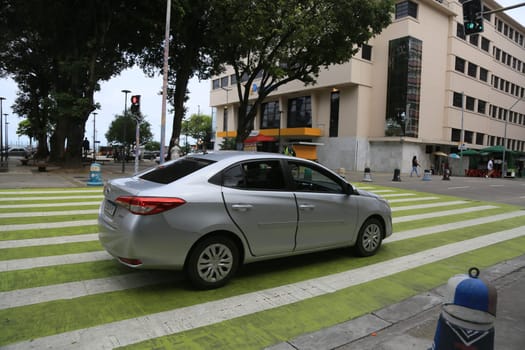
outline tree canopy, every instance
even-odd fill
[[[344,0],[284,0],[264,1],[224,0],[219,8],[215,20],[219,22],[227,18],[230,26],[222,28],[215,57],[233,68],[237,83],[236,90],[240,102],[237,144],[242,146],[242,142],[250,133],[257,110],[263,100],[280,86],[295,80],[311,85],[315,82],[321,68],[348,62],[361,46],[390,23],[393,6],[393,0]],[[249,101],[251,88],[256,79],[260,79],[257,98]]]
[[[42,0],[28,1],[0,0],[0,77],[10,75],[19,86],[14,112],[30,121],[26,128],[38,142],[37,157],[46,157],[69,166],[79,165],[81,161],[81,145],[88,117],[98,107],[93,94],[99,90],[100,82],[110,79],[137,63],[150,75],[162,70],[166,3],[160,0],[149,1],[131,0],[103,1],[56,0],[51,2]],[[188,82],[194,75],[204,79],[221,71],[225,64],[233,67],[237,81],[237,93],[240,103],[237,145],[241,143],[249,134],[257,108],[268,95],[280,86],[297,79],[309,85],[314,82],[321,68],[348,61],[360,46],[390,23],[393,0],[281,0],[267,1],[233,0],[172,0],[169,58],[169,86],[167,100],[173,107],[173,125],[170,149],[180,135],[184,116]],[[248,109],[250,88],[257,77],[261,78],[254,107]]]

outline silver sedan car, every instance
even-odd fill
[[[104,189],[105,198],[99,210],[100,241],[107,251],[126,266],[142,269],[170,269],[183,270],[194,286],[201,289],[217,288],[227,283],[242,264],[257,261],[342,247],[352,246],[358,256],[369,256],[376,253],[384,239],[392,234],[391,210],[387,201],[376,195],[358,189],[334,172],[317,163],[303,159],[272,153],[229,151],[221,151],[207,154],[195,154],[165,163],[129,178],[109,180]]]

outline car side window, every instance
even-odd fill
[[[289,166],[293,181],[295,191],[308,192],[333,193],[345,193],[344,189],[340,182],[336,180],[333,176],[322,169],[314,166],[315,165],[300,162],[290,161]]]
[[[223,186],[234,188],[245,189],[270,190],[278,190],[285,189],[285,182],[280,163],[278,160],[257,160],[243,163],[230,168],[223,173]]]

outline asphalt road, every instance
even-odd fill
[[[441,176],[433,175],[430,181],[423,181],[423,177],[410,177],[405,174],[401,174],[401,181],[392,181],[393,174],[388,174],[380,173],[376,174],[372,173],[371,176],[373,183],[387,186],[438,194],[462,197],[474,200],[486,201],[520,206],[525,207],[525,178],[489,178],[467,177],[450,177],[450,180],[442,180]],[[363,180],[364,175],[359,173],[354,172],[350,174],[349,179],[354,182]]]

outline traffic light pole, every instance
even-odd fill
[[[498,9],[484,12],[481,13],[481,15],[490,14],[496,13],[509,10],[520,7],[525,6],[525,2],[522,3],[518,4],[517,4],[503,8]]]

